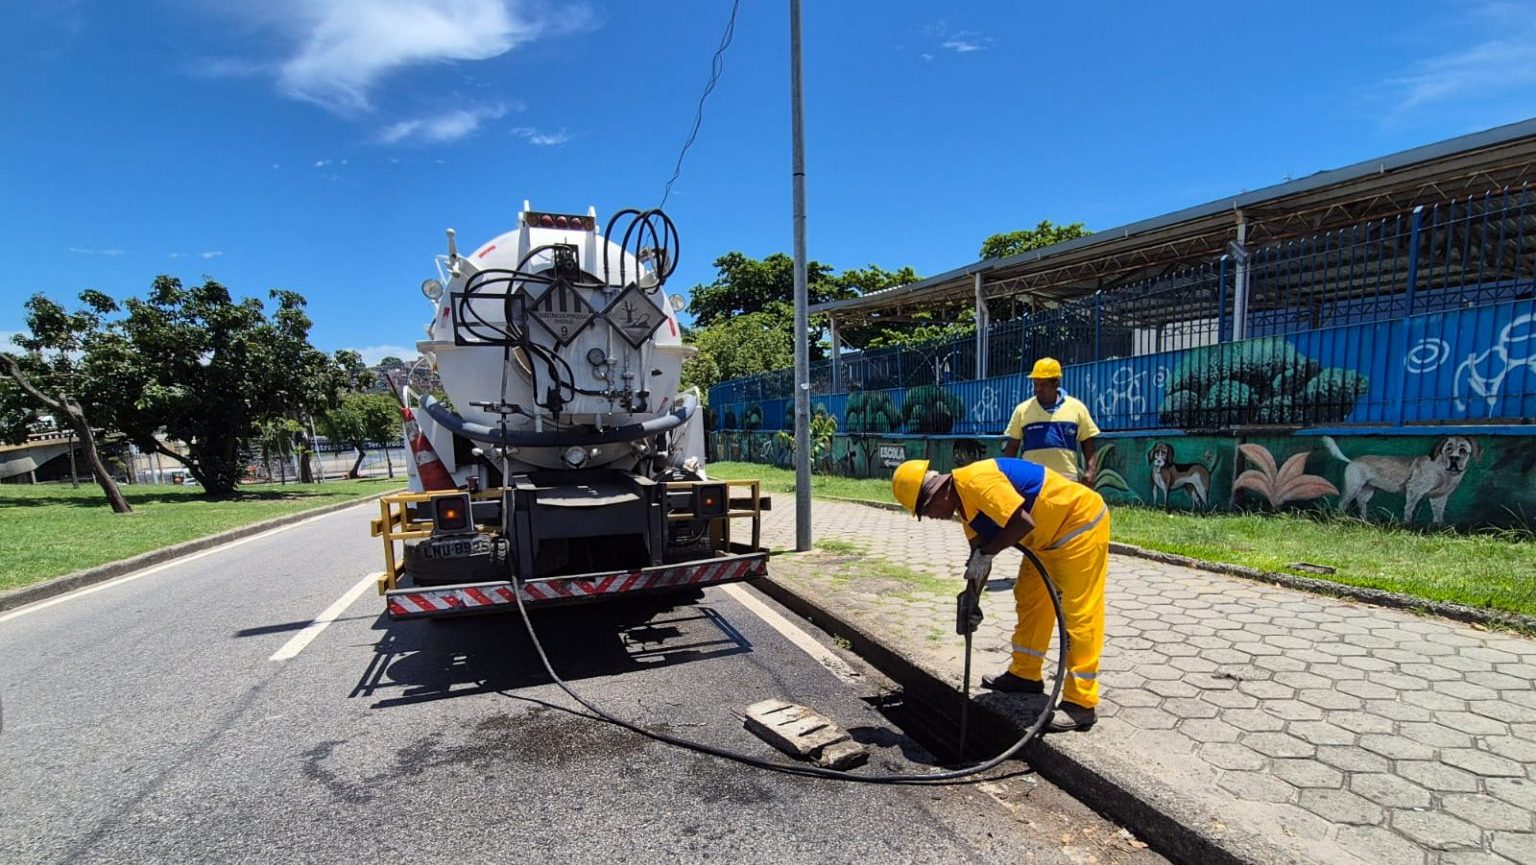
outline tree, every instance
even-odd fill
[[[1063,225],[1057,225],[1043,219],[1035,228],[1005,233],[994,234],[985,239],[979,252],[982,259],[1002,258],[1064,242],[1091,234],[1081,222]]]
[[[317,416],[317,422],[326,436],[334,441],[343,442],[356,449],[357,458],[347,475],[350,479],[359,477],[359,469],[366,456],[366,448],[370,442],[384,442],[388,459],[387,444],[399,428],[400,418],[398,404],[394,398],[381,394],[371,394],[353,391],[344,395],[336,405]],[[393,477],[392,461],[389,465],[390,477]]]
[[[739,252],[731,252],[716,259],[717,277],[711,284],[695,286],[692,290],[689,310],[697,327],[707,327],[740,315],[759,312],[792,313],[794,296],[793,259],[784,253],[774,253],[761,260],[751,258]],[[834,280],[831,267],[813,261],[807,263],[807,289],[811,304],[856,296],[857,291]]]
[[[286,484],[289,461],[295,454],[295,442],[299,441],[303,433],[302,428],[298,422],[290,418],[277,418],[264,421],[256,425],[253,437],[258,448],[269,480],[272,476],[272,463],[276,461],[278,468],[278,476],[282,484]]]
[[[242,475],[240,444],[255,426],[274,419],[298,417],[331,404],[347,381],[346,357],[332,358],[308,343],[310,324],[302,296],[288,290],[269,293],[276,306],[270,317],[259,299],[234,300],[227,288],[212,279],[188,288],[170,276],[157,276],[147,297],[125,301],[126,314],[86,340],[83,367],[91,404],[101,407],[105,423],[124,432],[141,450],[158,452],[183,464],[210,496],[231,494]],[[166,447],[157,436],[160,432],[187,445],[186,456]],[[116,303],[98,293],[94,308],[101,314],[118,311]]]
[[[765,311],[735,316],[709,327],[690,329],[690,341],[699,352],[683,364],[683,382],[685,386],[697,386],[706,393],[710,387],[722,381],[785,368],[793,365],[793,329],[792,320],[787,327],[781,317]]]
[[[21,443],[47,412],[54,424],[67,423],[78,439],[99,485],[115,513],[128,513],[132,510],[101,458],[92,426],[87,417],[87,406],[94,408],[88,399],[82,400],[84,379],[79,358],[93,334],[97,333],[101,321],[96,309],[105,296],[91,290],[81,297],[88,298],[88,309],[71,314],[39,295],[26,302],[29,334],[12,338],[24,352],[19,356],[0,351],[0,439],[12,443]]]
[[[694,326],[683,333],[685,341],[701,349],[683,365],[683,382],[705,389],[718,382],[793,366],[793,259],[779,252],[758,261],[734,251],[715,260],[718,276],[714,282],[692,288],[690,310],[695,317]],[[807,263],[807,287],[810,304],[853,297],[919,281],[920,277],[908,266],[892,272],[876,265],[834,273],[831,267],[817,262]],[[826,359],[828,351],[825,316],[811,316],[810,354],[813,361]],[[875,330],[868,328],[845,333],[851,345],[858,345]]]

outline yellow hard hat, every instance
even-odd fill
[[[916,513],[918,500],[929,465],[929,460],[909,460],[902,463],[893,473],[892,486],[894,496],[909,512]]]
[[[1029,376],[1032,379],[1058,379],[1062,377],[1062,368],[1060,362],[1054,358],[1044,357],[1036,361]]]

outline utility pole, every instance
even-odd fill
[[[805,178],[802,101],[801,0],[790,0],[791,93],[792,101],[792,150],[793,194],[795,371],[794,404],[796,478],[796,550],[803,552],[811,549],[811,485],[808,296],[805,241]]]

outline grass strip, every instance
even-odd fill
[[[1334,514],[1187,513],[1121,505],[1112,510],[1112,536],[1118,541],[1164,552],[1269,571],[1298,574],[1347,585],[1391,591],[1424,599],[1536,615],[1536,543],[1527,535],[1510,531],[1481,533],[1415,530],[1393,525],[1376,524]],[[812,494],[881,502],[893,502],[888,480],[814,476]],[[794,492],[793,471],[748,463],[711,463],[708,471],[719,478],[759,478],[768,492]],[[1296,562],[1335,568],[1335,573],[1324,576],[1288,567]]]
[[[121,487],[134,511],[124,515],[113,514],[98,486],[86,484],[75,490],[67,484],[0,485],[0,590],[14,589],[54,577],[273,518],[404,487],[404,476],[395,480],[333,480],[318,484],[267,484],[243,486],[235,497],[217,500],[203,498],[201,488],[164,485],[130,485]]]

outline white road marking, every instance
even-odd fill
[[[364,505],[377,505],[376,501],[366,501],[352,507],[319,515],[272,529],[258,534],[234,540],[209,549],[177,558],[142,570],[129,573],[102,583],[72,591],[54,598],[34,603],[0,615],[1,623],[71,600],[128,583],[153,574],[228,550],[234,547],[266,538],[282,532],[350,511]]]
[[[863,682],[861,675],[841,659],[795,624],[765,604],[740,585],[727,584],[720,587],[724,592],[781,634],[796,646],[804,651],[836,677],[846,682],[858,684]]]
[[[296,656],[332,622],[343,614],[365,590],[375,586],[382,572],[376,572],[366,576],[322,612],[271,656],[270,660],[275,662],[287,660]]]

